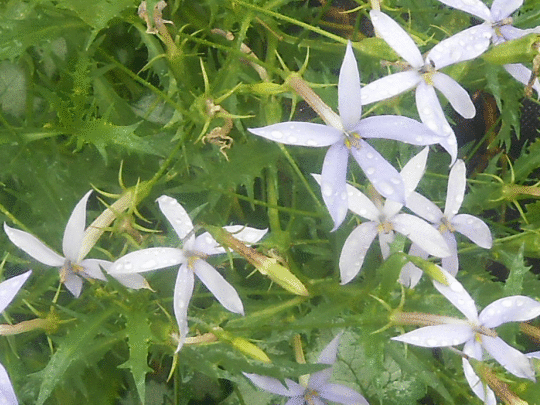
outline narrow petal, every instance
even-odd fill
[[[423,327],[391,339],[422,347],[447,347],[461,344],[473,338],[473,332],[471,328],[468,324],[457,324],[448,324],[429,326]]]
[[[434,280],[433,283],[435,288],[442,294],[461,312],[466,316],[468,320],[476,324],[479,322],[477,309],[474,301],[469,294],[457,280],[454,276],[450,275],[446,270],[439,268],[448,282],[448,286]]]
[[[425,197],[420,194],[416,192],[412,192],[408,197],[406,207],[410,209],[414,213],[432,223],[436,224],[440,223],[443,217],[443,213],[438,206]]]
[[[361,91],[361,99],[362,105],[365,105],[390,98],[414,88],[422,80],[420,74],[415,70],[410,70],[389,75],[372,82],[363,87]]]
[[[535,373],[531,361],[527,356],[514,348],[510,346],[499,337],[494,338],[492,337],[484,335],[481,337],[483,346],[490,355],[508,371],[518,377],[525,378],[536,382]]]
[[[458,256],[457,243],[455,237],[453,233],[446,230],[442,235],[451,253],[449,256],[442,259],[442,267],[449,272],[452,276],[456,275],[459,269],[459,261]]]
[[[34,236],[26,232],[14,228],[10,228],[7,224],[4,223],[4,229],[8,237],[12,243],[38,261],[48,266],[59,267],[63,265],[65,261],[64,258],[55,252]]]
[[[395,238],[395,234],[393,230],[388,232],[379,232],[379,243],[383,260],[386,260],[390,255],[390,244],[394,242]]]
[[[496,405],[497,403],[495,395],[493,391],[489,388],[487,384],[484,384],[476,374],[473,369],[469,362],[463,357],[462,362],[465,376],[467,380],[469,385],[474,393],[484,402],[484,405]]]
[[[319,392],[319,395],[323,398],[330,401],[346,405],[369,405],[366,399],[361,395],[355,391],[343,385],[327,383]]]
[[[284,396],[291,397],[298,396],[302,396],[305,390],[301,385],[289,379],[285,379],[285,385],[279,380],[275,378],[248,373],[243,372],[242,374],[248,378],[253,384],[262,389],[268,392],[279,395]]]
[[[418,184],[424,175],[429,151],[429,147],[427,147],[408,161],[403,168],[400,173],[403,179],[405,187],[405,196],[408,197],[416,188]]]
[[[452,64],[473,59],[484,53],[489,47],[494,30],[489,24],[485,23],[468,28],[440,42],[431,49],[426,58],[426,63],[430,63],[438,70]]]
[[[324,202],[334,222],[334,227],[332,231],[336,230],[341,224],[345,218],[348,206],[347,202],[346,179],[348,156],[349,152],[347,148],[343,143],[339,142],[331,146],[326,153],[323,164],[321,175],[321,190]]]
[[[464,11],[480,18],[484,20],[491,21],[491,13],[487,6],[479,0],[438,0],[442,3],[454,8]]]
[[[305,399],[303,395],[299,396],[296,396],[289,399],[285,404],[286,405],[305,405]],[[312,401],[318,401],[318,398],[314,397],[316,398],[312,398]],[[324,404],[314,403],[313,405],[326,405]]]
[[[231,286],[217,270],[203,260],[200,259],[195,261],[194,265],[193,265],[195,273],[203,283],[223,306],[228,310],[235,313],[244,314],[243,305],[239,296],[235,289]]]
[[[419,281],[423,273],[421,269],[409,261],[402,269],[400,273],[399,282],[403,285],[411,289],[415,287]],[[413,243],[410,248],[408,254],[411,255],[421,257],[427,260],[428,254],[424,251],[417,245]]]
[[[502,25],[496,33],[497,35],[497,40],[492,41],[496,44],[519,38],[533,33],[538,34],[540,33],[540,25],[534,28],[526,29],[521,29],[514,27],[510,25]]]
[[[321,352],[318,359],[318,363],[323,364],[333,365],[335,363],[337,356],[337,351],[342,333],[339,333]],[[309,380],[308,387],[313,389],[317,391],[321,390],[324,385],[326,385],[331,376],[333,371],[333,367],[328,367],[328,368],[312,374]]]
[[[63,252],[66,258],[73,262],[77,262],[80,260],[79,255],[84,234],[86,221],[86,210],[87,202],[92,190],[91,190],[85,194],[75,207],[68,221],[64,232],[63,241]]]
[[[0,403],[8,405],[17,405],[18,403],[13,387],[8,374],[3,365],[0,363]]]
[[[531,352],[526,354],[527,357],[532,358],[540,359],[540,351],[536,351],[538,352]]]
[[[248,227],[241,225],[233,225],[222,227],[227,231],[232,234],[235,238],[244,242],[250,245],[256,243],[267,233],[267,229],[259,229]],[[206,255],[213,255],[225,253],[226,249],[219,245],[217,241],[207,232],[206,232],[196,237],[193,249],[198,252],[203,253]]]
[[[82,290],[83,280],[77,275],[71,271],[67,271],[65,274],[64,278],[65,278],[63,282],[64,282],[65,287],[71,292],[73,296],[77,298],[79,297]]]
[[[354,230],[351,233],[345,241],[340,257],[339,264],[341,279],[341,284],[346,284],[352,280],[359,272],[362,266],[366,254],[377,233],[377,229],[378,223],[374,222],[367,222],[360,225]]]
[[[147,289],[151,289],[151,288],[145,278],[139,274],[135,273],[129,274],[112,274],[110,275],[120,283],[126,287],[137,290],[143,288]]]
[[[508,17],[515,11],[523,5],[523,0],[494,0],[491,7],[491,16],[493,21],[499,21]]]
[[[508,322],[523,322],[540,316],[540,302],[525,296],[516,295],[518,296],[511,296],[499,299],[485,307],[479,316],[480,324],[489,328],[493,328]]]
[[[402,177],[393,166],[387,161],[370,145],[360,138],[358,147],[352,147],[351,152],[353,156],[374,188],[384,197],[405,205],[405,189]]]
[[[176,280],[174,292],[173,307],[179,330],[179,343],[176,352],[178,352],[182,347],[189,331],[188,327],[187,314],[188,306],[193,293],[194,281],[194,273],[186,264],[182,264],[179,269]]]
[[[137,273],[144,272],[177,265],[186,261],[186,257],[181,249],[173,248],[158,247],[156,248],[149,248],[129,253],[114,262],[109,271],[112,275]]]
[[[15,296],[17,294],[32,272],[31,270],[17,276],[11,278],[0,283],[0,312],[3,312],[5,309],[11,302]]]
[[[355,187],[351,185],[347,184],[346,188],[348,196],[348,203],[349,209],[358,215],[364,218],[368,219],[372,221],[378,221],[381,214],[380,210],[377,207],[368,197]]]
[[[441,136],[446,137],[455,136],[452,129],[447,121],[433,86],[429,85],[422,81],[417,87],[415,95],[417,108],[421,121],[432,131]]]
[[[109,266],[113,266],[111,262],[105,260],[95,259],[86,259],[77,264],[82,267],[85,274],[91,278],[106,281],[106,278],[101,270],[100,266],[105,267]]]
[[[290,121],[292,122],[287,122],[279,123],[259,128],[253,128],[247,129],[252,133],[272,141],[290,145],[316,147],[320,147],[329,146],[337,142],[342,139],[343,133],[341,130],[322,124]]]
[[[444,215],[450,220],[457,214],[462,204],[465,192],[466,184],[466,170],[465,163],[459,158],[453,166],[450,172],[447,187],[447,194]]]
[[[438,72],[430,76],[434,87],[442,93],[450,103],[454,110],[466,119],[470,119],[474,117],[476,113],[475,107],[467,91],[462,87],[451,77],[443,73]]]
[[[489,227],[480,219],[468,214],[459,214],[452,219],[451,224],[457,231],[467,237],[477,245],[486,249],[490,249],[492,246],[492,236]]]
[[[158,203],[160,209],[171,225],[181,240],[184,240],[187,236],[191,234],[194,228],[191,220],[188,214],[181,204],[179,204],[177,200],[169,196],[163,195],[156,200]]]
[[[527,85],[532,75],[532,71],[521,64],[508,64],[503,66],[505,70],[517,80],[523,84]],[[540,81],[536,78],[533,85],[533,89],[536,90],[537,94],[540,95]]]
[[[362,111],[362,105],[360,101],[361,88],[360,87],[360,79],[357,61],[356,61],[352,47],[350,40],[346,46],[346,51],[340,71],[338,85],[338,102],[339,112],[344,129],[352,128],[360,120]]]
[[[376,33],[386,41],[390,47],[412,66],[417,69],[418,69],[424,65],[424,61],[418,48],[412,39],[404,29],[396,22],[387,15],[379,11],[373,10],[370,13],[371,20],[376,31]]]
[[[445,257],[450,256],[451,252],[440,232],[431,225],[422,219],[410,214],[398,214],[391,220],[395,231],[404,235],[412,241],[420,246],[428,253],[433,256],[440,257]]]

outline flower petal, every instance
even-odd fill
[[[455,276],[459,269],[459,261],[458,256],[457,243],[455,237],[453,233],[449,231],[445,231],[442,235],[446,243],[450,250],[451,255],[442,259],[442,267],[446,270],[452,275]]]
[[[443,217],[443,213],[438,206],[425,197],[420,194],[416,192],[412,192],[408,197],[406,207],[410,209],[414,213],[432,223],[436,224],[440,223]]]
[[[532,75],[532,71],[521,64],[508,64],[503,66],[505,70],[517,80],[523,84],[527,85]],[[540,83],[537,77],[533,85],[533,89],[536,90],[537,94],[540,95]]]
[[[493,328],[508,322],[520,322],[527,321],[536,317],[540,316],[540,302],[525,296],[516,295],[518,296],[511,296],[499,299],[486,306],[479,316],[480,324],[489,328]]]
[[[519,8],[523,5],[523,0],[494,0],[491,7],[491,13],[492,21],[499,21],[508,17]]]
[[[101,270],[100,265],[104,268],[113,264],[109,261],[97,259],[86,259],[77,264],[82,267],[85,274],[91,278],[106,281],[106,278]]]
[[[368,197],[355,187],[351,185],[347,184],[346,188],[348,196],[348,203],[349,209],[358,215],[364,218],[368,219],[372,221],[378,221],[379,217],[381,213],[377,207]]]
[[[186,261],[186,257],[181,249],[161,247],[149,248],[129,253],[114,262],[110,268],[109,272],[112,275],[137,273],[149,271],[177,265]]]
[[[228,310],[235,313],[244,314],[243,305],[239,296],[235,289],[231,286],[217,270],[202,259],[195,260],[193,267],[195,273],[203,283],[223,306]]]
[[[474,333],[469,325],[465,323],[458,323],[454,324],[446,324],[429,326],[423,327],[399,336],[391,338],[393,340],[399,341],[418,346],[425,347],[447,347],[461,344],[474,337]]]
[[[179,238],[183,241],[187,236],[191,234],[194,228],[191,220],[188,214],[181,204],[176,199],[162,194],[157,200],[160,209],[171,225],[177,234]],[[191,240],[195,236],[190,236]]]
[[[85,194],[75,207],[66,225],[63,238],[63,252],[66,258],[73,262],[77,262],[83,259],[79,257],[79,253],[83,239],[86,221],[86,210],[87,202],[92,190],[91,190]]]
[[[305,405],[305,399],[303,395],[301,396],[296,396],[289,399],[285,404],[286,405]],[[319,399],[315,397],[312,397],[312,401],[319,401]],[[324,405],[326,404],[315,403],[312,405]]]
[[[74,273],[70,270],[69,270],[65,272],[63,282],[66,288],[71,292],[74,297],[78,298],[80,295],[82,289],[83,281],[78,275]]]
[[[529,358],[524,354],[510,346],[499,337],[493,337],[482,335],[482,344],[488,353],[508,371],[518,377],[525,378],[536,382],[535,372]]]
[[[330,146],[342,139],[343,133],[341,130],[326,125],[313,123],[291,121],[287,122],[279,123],[259,128],[250,128],[247,130],[254,134],[270,140],[284,144],[301,146],[318,147]]]
[[[256,243],[267,233],[267,229],[259,229],[248,227],[241,225],[232,225],[223,227],[227,232],[232,233],[235,238],[248,244],[252,244]],[[211,255],[222,254],[226,252],[226,249],[219,245],[217,241],[212,237],[210,233],[206,232],[196,237],[193,249],[197,252],[203,253],[206,255]]]
[[[490,389],[488,385],[483,383],[478,376],[477,376],[469,362],[463,357],[462,362],[465,376],[467,380],[469,385],[474,393],[484,402],[484,405],[496,405],[497,403],[496,398],[494,392]]]
[[[361,117],[362,109],[362,104],[358,102],[361,92],[359,71],[350,40],[348,42],[344,59],[340,71],[338,85],[338,104],[340,117],[344,128],[349,129],[357,124]]]
[[[110,274],[114,278],[120,283],[126,287],[137,290],[143,288],[147,289],[151,289],[147,281],[144,277],[139,274],[135,273],[129,274]]]
[[[457,214],[462,204],[465,192],[466,184],[466,170],[465,163],[459,158],[453,166],[450,172],[447,187],[447,194],[445,206],[444,215],[450,220]]]
[[[63,265],[65,261],[65,259],[55,252],[34,236],[26,232],[14,228],[10,228],[7,224],[4,223],[4,229],[8,237],[12,243],[38,261],[49,266],[59,267]]]
[[[369,405],[366,399],[361,395],[352,389],[340,384],[326,383],[319,392],[319,395],[323,398],[330,401],[346,405]]]
[[[175,285],[173,303],[173,307],[179,330],[179,343],[176,352],[179,352],[183,345],[189,331],[187,317],[188,306],[193,293],[194,283],[194,273],[186,264],[182,264],[179,269],[176,280]]]
[[[339,333],[321,352],[318,359],[318,363],[323,364],[333,365],[335,363],[337,356],[337,351],[342,333]],[[308,387],[318,391],[323,388],[324,385],[326,385],[331,376],[333,371],[333,367],[328,367],[328,368],[312,374],[309,380]]]
[[[362,139],[359,139],[359,147],[352,147],[351,152],[353,156],[374,188],[384,197],[403,204],[405,203],[405,189],[402,177],[393,166],[369,144]]]
[[[422,122],[432,131],[443,137],[448,137],[455,136],[452,129],[447,121],[433,86],[429,85],[422,81],[417,88],[415,94],[417,109]]]
[[[13,387],[8,374],[3,365],[0,363],[0,403],[8,405],[17,405],[18,403]]]
[[[326,206],[334,222],[334,227],[332,231],[336,230],[341,224],[345,218],[348,206],[347,203],[346,178],[348,157],[349,152],[347,148],[343,143],[339,142],[331,146],[326,153],[323,164],[320,181],[322,195]]]
[[[402,169],[400,173],[403,179],[405,187],[405,196],[408,197],[416,188],[423,176],[425,171],[429,149],[430,148],[426,147],[424,149],[408,161]]]
[[[17,276],[11,278],[0,283],[0,312],[3,312],[5,309],[11,302],[15,296],[17,294],[32,272],[31,270]]]
[[[468,214],[459,214],[452,219],[451,224],[458,232],[466,236],[477,245],[486,249],[490,249],[492,246],[492,236],[489,227],[480,219]]]
[[[468,28],[440,42],[431,49],[426,58],[426,63],[431,63],[438,70],[452,64],[473,59],[484,53],[489,47],[494,30],[489,24],[485,23]]]
[[[438,72],[433,74],[431,78],[434,87],[442,93],[448,100],[455,111],[465,118],[470,119],[474,117],[476,113],[475,107],[467,91],[462,87],[451,77],[443,73]]]
[[[442,268],[438,268],[444,275],[449,285],[445,285],[437,281],[433,280],[434,287],[442,294],[461,312],[466,316],[468,320],[474,323],[478,323],[478,314],[475,303],[469,294],[457,280],[457,279]]]
[[[366,254],[377,233],[377,229],[378,223],[374,222],[367,222],[360,225],[352,231],[346,240],[342,249],[340,257],[339,264],[341,279],[341,284],[346,284],[352,280],[359,272],[362,266]]]
[[[394,230],[404,235],[412,241],[420,246],[426,252],[433,256],[440,257],[448,257],[451,253],[444,239],[438,230],[424,220],[413,215],[401,213],[397,215],[391,220]]]
[[[408,261],[403,267],[401,271],[400,276],[398,281],[403,285],[411,289],[415,287],[419,281],[423,273],[421,269],[412,263]],[[411,255],[421,257],[427,260],[428,254],[424,251],[417,245],[413,243],[410,248],[408,254]]]
[[[464,11],[480,18],[484,20],[491,21],[491,13],[487,6],[479,0],[438,0],[442,3],[454,8]]]
[[[298,396],[302,396],[305,390],[301,385],[289,379],[285,379],[285,385],[279,380],[275,378],[248,373],[243,372],[242,374],[248,378],[253,384],[262,389],[268,392],[279,395],[284,396],[291,397]]]
[[[373,10],[370,13],[371,20],[376,31],[376,33],[386,41],[390,47],[412,66],[417,69],[421,68],[424,64],[424,61],[418,48],[412,39],[404,29],[396,22],[387,15],[379,11]]]
[[[496,30],[497,38],[493,40],[494,44],[497,44],[511,40],[520,38],[533,33],[538,34],[540,33],[540,25],[534,28],[526,29],[521,29],[514,27],[510,25],[502,25],[497,32]]]
[[[420,74],[415,70],[410,70],[389,75],[374,81],[368,84],[362,88],[360,97],[362,105],[366,105],[393,97],[415,87],[422,80]]]

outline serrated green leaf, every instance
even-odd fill
[[[524,253],[525,246],[522,242],[518,252],[512,252],[500,251],[500,258],[502,262],[509,270],[509,274],[503,289],[506,296],[514,295],[518,295],[521,293],[523,286],[524,275],[531,269],[531,266],[525,266]]]
[[[525,154],[521,154],[519,158],[515,160],[513,165],[514,175],[517,182],[525,181],[530,174],[536,169],[540,166],[540,139],[536,139],[528,148],[528,152]]]
[[[43,405],[50,396],[58,384],[62,381],[65,374],[73,363],[85,359],[87,352],[93,349],[92,344],[96,337],[101,331],[104,323],[116,310],[113,306],[108,310],[100,313],[95,311],[92,317],[90,316],[79,323],[77,327],[72,328],[70,332],[62,342],[58,349],[52,356],[46,367],[39,374],[43,376],[36,405]]]
[[[135,311],[124,313],[126,320],[126,325],[125,332],[127,336],[130,353],[129,360],[117,367],[122,368],[126,368],[131,370],[140,399],[143,404],[145,403],[146,387],[145,379],[148,372],[153,371],[148,365],[148,350],[152,334],[146,313],[142,310]]]

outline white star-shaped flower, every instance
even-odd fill
[[[369,220],[359,225],[347,238],[342,249],[339,263],[342,285],[350,282],[360,271],[368,250],[376,236],[378,235],[382,255],[385,260],[391,254],[389,245],[394,239],[394,231],[402,234],[415,243],[420,244],[433,255],[439,257],[449,256],[450,252],[443,238],[439,232],[424,220],[413,215],[403,213],[399,213],[403,205],[394,201],[386,200],[383,206],[375,204],[364,194],[353,186],[347,184],[348,199],[349,209],[356,214]],[[401,173],[405,186],[405,193],[406,199],[416,187],[424,172],[429,148],[425,149],[410,160],[403,168]],[[320,180],[319,175],[314,175],[315,179]]]
[[[475,116],[476,110],[468,94],[453,78],[437,70],[452,64],[475,58],[486,50],[489,45],[491,35],[487,27],[479,26],[471,28],[442,41],[430,50],[424,60],[418,48],[410,36],[391,18],[380,11],[372,10],[370,16],[376,31],[398,54],[410,64],[412,69],[381,78],[363,87],[361,99],[362,104],[368,104],[396,96],[412,88],[416,88],[416,103],[418,112],[422,122],[435,132],[449,138],[452,144],[456,143],[455,135],[444,115],[442,108],[436,94],[435,89],[439,90],[446,98],[454,109],[462,116],[469,119]]]
[[[379,138],[396,140],[415,145],[430,145],[439,143],[449,152],[454,160],[457,154],[457,144],[446,137],[439,136],[420,123],[409,118],[390,115],[377,116],[361,119],[362,107],[360,100],[360,78],[357,63],[349,41],[340,72],[338,86],[338,94],[339,116],[330,110],[325,120],[330,125],[300,122],[284,122],[260,128],[248,129],[254,134],[283,144],[316,147],[330,146],[325,157],[322,169],[321,189],[324,201],[334,222],[334,231],[341,224],[347,213],[346,175],[349,153],[352,155],[376,190],[386,198],[404,203],[404,190],[403,181],[396,169],[385,160],[365,139],[372,138]]]
[[[540,33],[540,26],[530,29],[520,29],[512,26],[512,21],[511,14],[523,5],[523,0],[494,0],[490,10],[484,3],[479,0],[439,0],[440,2],[473,15],[485,21],[481,26],[489,30],[492,43],[496,45],[511,40],[519,38],[532,33]],[[523,65],[518,63],[504,65],[505,70],[517,80],[523,84],[527,85],[531,77],[532,71]],[[536,78],[532,86],[540,96],[540,82]],[[487,45],[484,50],[487,50]]]
[[[127,254],[114,262],[109,271],[112,276],[126,275],[154,270],[180,264],[175,286],[173,306],[180,333],[179,345],[177,351],[181,349],[189,331],[187,321],[187,310],[193,291],[195,274],[224,307],[231,312],[240,314],[244,313],[243,305],[237,292],[218,271],[204,260],[208,256],[225,253],[225,249],[207,232],[195,237],[193,224],[185,209],[173,198],[164,195],[157,199],[160,209],[172,226],[183,243],[183,248],[173,248],[161,247],[144,249]],[[227,231],[233,233],[235,238],[250,244],[257,243],[268,231],[237,225],[223,227]]]
[[[332,374],[332,366],[315,373],[310,376],[307,388],[289,379],[285,379],[285,384],[275,378],[248,373],[243,373],[253,384],[264,390],[272,393],[290,398],[285,405],[323,405],[327,403],[325,400],[347,405],[369,405],[366,399],[361,395],[355,391],[343,385],[330,383],[328,382]],[[336,362],[337,352],[341,332],[323,350],[318,359],[318,363],[332,365]]]
[[[501,339],[493,328],[509,322],[523,322],[534,318],[540,315],[540,302],[525,296],[511,296],[499,299],[488,305],[478,314],[474,300],[457,280],[445,270],[439,267],[448,282],[448,286],[433,280],[434,287],[442,294],[462,313],[466,316],[467,320],[448,317],[436,317],[430,322],[429,315],[424,316],[426,323],[432,324],[391,339],[414,345],[431,348],[436,347],[449,347],[464,344],[463,351],[466,355],[477,360],[482,361],[484,357],[483,349],[508,371],[518,377],[525,378],[535,381],[535,373],[531,363],[527,356],[510,346]],[[491,404],[495,404],[495,398],[493,393],[488,387],[483,385],[467,360],[463,359],[464,373],[471,387],[477,396]]]
[[[27,279],[31,275],[32,271],[31,270],[19,275],[11,278],[0,283],[0,312],[3,312],[13,299]],[[6,370],[2,364],[0,364],[0,403],[8,405],[17,405],[18,403],[12,384]]]
[[[454,232],[458,232],[466,236],[477,245],[488,250],[492,247],[492,237],[489,227],[480,219],[468,214],[457,214],[463,202],[466,186],[466,169],[465,164],[462,160],[458,160],[451,169],[448,182],[445,208],[444,212],[436,205],[425,197],[416,192],[412,192],[407,199],[407,207],[417,215],[432,223],[441,233],[451,251],[451,255],[442,259],[442,267],[453,275],[457,274],[459,265],[458,259],[457,244]],[[404,265],[400,278],[401,283],[411,288],[417,284],[422,274],[421,270],[411,263]],[[415,244],[408,253],[427,258],[427,253],[421,244]]]
[[[83,246],[85,229],[87,201],[92,191],[88,191],[78,203],[74,209],[69,219],[64,232],[62,249],[65,257],[63,257],[51,249],[37,238],[29,233],[10,227],[4,223],[4,229],[9,239],[19,248],[38,261],[48,266],[59,267],[60,278],[68,290],[77,298],[80,294],[82,289],[83,277],[107,281],[99,266],[106,268],[112,263],[106,260],[96,259],[85,259],[86,253],[91,249]],[[146,284],[145,280],[139,275],[125,277],[118,277],[118,281],[131,288],[143,288]]]

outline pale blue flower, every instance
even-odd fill
[[[244,314],[243,304],[237,292],[218,271],[204,260],[208,256],[225,253],[225,249],[207,232],[195,237],[193,224],[185,209],[173,198],[163,195],[157,199],[160,209],[183,242],[183,248],[173,248],[161,247],[144,249],[127,254],[113,263],[109,270],[112,276],[127,275],[155,270],[180,264],[174,291],[173,306],[180,333],[179,343],[177,351],[181,349],[189,331],[187,321],[187,309],[192,296],[196,275],[225,308],[234,313]],[[237,225],[223,227],[227,231],[233,233],[235,238],[250,244],[257,243],[268,231]]]
[[[247,373],[243,373],[253,384],[266,391],[289,398],[285,405],[324,405],[329,401],[347,405],[369,405],[366,399],[361,395],[355,391],[343,385],[330,383],[329,380],[332,374],[332,365],[336,362],[337,350],[341,333],[324,348],[318,359],[318,364],[327,364],[331,366],[310,376],[307,388],[289,379],[285,379],[285,384],[275,378]]]
[[[490,10],[484,3],[479,0],[439,0],[440,2],[473,15],[485,21],[483,24],[479,25],[484,30],[488,30],[493,44],[496,45],[511,40],[519,38],[532,33],[540,34],[540,26],[530,29],[520,29],[512,26],[512,22],[511,14],[523,5],[523,0],[494,0]],[[507,72],[520,82],[527,85],[532,75],[532,71],[521,64],[507,64],[503,66]],[[536,77],[532,86],[540,96],[540,83]],[[488,48],[482,41],[482,46],[485,46],[484,52]]]
[[[433,255],[439,257],[449,256],[450,251],[440,233],[428,223],[422,219],[410,214],[400,213],[403,204],[386,199],[384,205],[376,204],[360,191],[347,183],[348,201],[349,209],[358,215],[369,220],[361,224],[353,230],[344,243],[340,257],[339,264],[342,285],[350,282],[361,270],[365,257],[374,239],[378,234],[380,247],[383,259],[387,258],[390,253],[390,245],[395,237],[394,232],[401,233],[415,243],[420,244]],[[415,156],[402,168],[401,175],[404,181],[406,199],[413,192],[424,173],[429,148],[425,148],[422,152]],[[319,182],[320,176],[314,175]]]
[[[0,312],[3,312],[13,299],[27,279],[31,275],[32,271],[31,270],[19,275],[11,278],[0,283]],[[0,403],[7,405],[17,405],[18,403],[12,384],[6,370],[2,364],[0,364]]]
[[[457,280],[445,270],[438,268],[447,280],[448,285],[433,281],[435,288],[442,294],[462,313],[466,316],[467,320],[449,317],[434,317],[430,320],[429,315],[425,315],[424,320],[431,325],[424,327],[391,339],[414,345],[431,348],[436,347],[449,347],[464,344],[463,351],[466,355],[479,361],[484,359],[484,350],[508,371],[518,377],[525,378],[535,381],[535,371],[528,357],[503,341],[493,328],[509,322],[523,322],[540,316],[540,302],[525,296],[511,296],[499,299],[488,305],[478,314],[474,300]],[[477,396],[491,405],[495,403],[494,393],[478,379],[469,362],[464,357],[463,362],[464,372],[469,384]]]
[[[316,147],[330,146],[325,157],[322,169],[321,189],[324,201],[334,222],[334,231],[341,224],[347,213],[346,175],[349,153],[356,160],[368,179],[379,193],[389,199],[403,203],[405,202],[403,181],[396,169],[385,160],[366,140],[370,138],[392,139],[415,145],[430,145],[438,143],[446,149],[454,160],[457,153],[457,145],[446,137],[437,135],[420,123],[409,118],[390,115],[377,116],[361,119],[362,107],[360,100],[361,93],[358,66],[349,41],[339,75],[338,92],[339,117],[331,111],[326,118],[328,125],[300,122],[284,122],[260,128],[248,129],[254,134],[283,144]]]
[[[438,71],[442,68],[455,63],[475,58],[488,48],[491,34],[488,29],[481,26],[471,28],[440,42],[427,53],[425,60],[411,37],[391,18],[380,11],[372,10],[370,16],[376,31],[398,54],[410,64],[411,69],[381,78],[363,87],[361,100],[364,105],[393,97],[415,87],[416,105],[421,121],[435,132],[446,137],[451,144],[457,144],[455,135],[446,118],[436,94],[435,89],[439,90],[446,98],[454,109],[462,116],[469,119],[475,116],[476,110],[467,92],[451,77]],[[452,163],[456,156],[452,155]]]
[[[412,192],[407,199],[407,207],[417,215],[432,223],[441,233],[451,251],[451,255],[442,259],[442,267],[452,275],[456,275],[459,267],[457,245],[454,233],[458,232],[466,236],[477,245],[488,250],[492,247],[492,237],[489,227],[480,219],[468,214],[457,214],[463,202],[466,186],[466,169],[465,164],[462,160],[458,160],[451,169],[448,182],[445,208],[444,212],[436,205],[425,197],[416,192]],[[412,288],[417,284],[423,272],[411,263],[407,263],[401,272],[400,283]],[[410,254],[426,258],[428,254],[421,244],[416,244],[411,247]]]
[[[4,229],[9,239],[19,248],[38,261],[46,265],[59,268],[60,278],[68,290],[76,297],[80,295],[84,278],[97,279],[107,281],[99,266],[106,268],[112,263],[106,260],[96,259],[84,259],[90,248],[83,247],[85,230],[87,201],[92,191],[92,189],[83,196],[74,209],[69,219],[64,232],[62,249],[64,257],[55,252],[37,238],[29,233],[10,227],[4,223]],[[146,286],[145,279],[138,275],[126,277],[117,277],[118,281],[131,288],[142,288]]]

